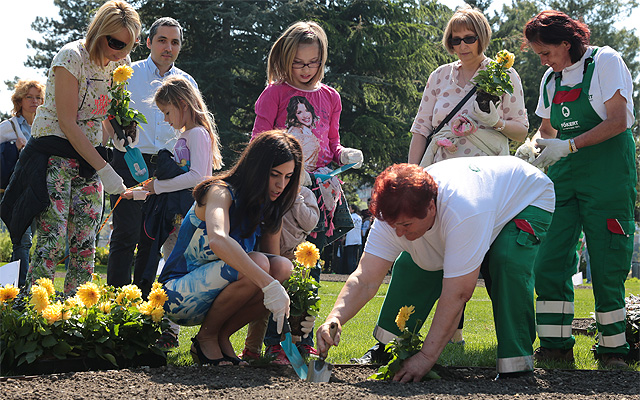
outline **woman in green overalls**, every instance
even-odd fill
[[[590,254],[597,326],[599,334],[596,356],[604,367],[626,367],[623,357],[629,349],[625,336],[625,321],[624,282],[629,270],[633,246],[634,222],[633,214],[636,192],[635,146],[630,128],[634,122],[632,96],[633,91],[631,75],[620,55],[609,47],[589,46],[590,31],[587,26],[558,11],[549,10],[540,13],[526,24],[524,33],[529,46],[549,68],[543,77],[536,114],[542,118],[542,123],[534,138],[542,151],[533,164],[541,168],[549,166],[548,175],[554,182],[556,195],[556,210],[545,241],[541,246],[535,263],[536,317],[540,348],[536,350],[536,360],[560,360],[573,361],[573,346],[575,342],[571,328],[574,312],[574,294],[571,276],[575,273],[575,244],[582,228],[585,233]]]

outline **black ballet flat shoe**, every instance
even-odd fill
[[[243,365],[241,366],[249,365],[249,363],[245,360],[243,360],[239,358],[236,356],[230,356],[223,353],[223,360],[231,363],[234,365]]]
[[[211,365],[218,366],[221,362],[225,362],[230,361],[223,354],[223,357],[216,359],[210,359],[204,355],[202,351],[199,343],[196,337],[194,337],[191,339],[193,343],[193,348],[189,351],[195,363],[201,365]]]

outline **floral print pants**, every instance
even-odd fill
[[[79,176],[79,163],[74,159],[53,156],[49,158],[46,180],[50,203],[49,207],[36,218],[36,245],[34,259],[27,274],[27,284],[32,285],[38,278],[47,277],[53,280],[56,264],[65,257],[68,238],[69,252],[69,261],[64,286],[65,293],[73,292],[80,285],[90,280],[94,269],[95,240],[97,227],[100,222],[103,203],[103,186],[97,175],[87,179]]]

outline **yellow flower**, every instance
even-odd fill
[[[401,331],[404,331],[407,322],[411,314],[415,313],[415,308],[412,304],[411,306],[405,306],[401,307],[399,311],[395,320],[396,323],[398,327]]]
[[[30,302],[34,307],[36,311],[40,313],[49,306],[50,302],[49,301],[49,296],[46,288],[36,285],[31,287],[31,298]]]
[[[15,287],[11,284],[9,284],[3,288],[0,288],[0,304],[13,299],[16,297],[19,292],[19,288]]]
[[[117,84],[123,83],[124,82],[131,78],[134,72],[132,68],[126,65],[121,65],[123,66],[117,67],[113,73],[113,81]]]
[[[162,307],[164,304],[168,299],[168,297],[163,288],[156,288],[151,291],[148,297],[150,303],[155,307]]]
[[[83,307],[84,305],[81,299],[80,299],[77,294],[76,296],[69,298],[68,297],[65,301],[65,306],[68,308]]]
[[[154,308],[154,306],[149,302],[144,302],[138,306],[140,312],[145,315],[151,315]]]
[[[55,289],[51,279],[47,278],[38,278],[40,279],[36,280],[36,285],[43,287],[47,290],[48,294],[51,295],[55,294]]]
[[[107,314],[109,313],[112,307],[112,303],[107,301],[108,302],[103,302],[99,303],[98,307],[102,313]]]
[[[514,64],[515,58],[515,54],[511,53],[506,50],[502,50],[497,54],[496,58],[496,62],[502,65],[506,69],[511,68]]]
[[[119,292],[115,300],[115,302],[119,305],[123,305],[123,301],[125,297],[126,294],[123,292]]]
[[[162,285],[163,286],[160,282],[154,281],[152,285],[152,290],[158,289],[162,289]]]
[[[152,320],[157,323],[161,321],[164,314],[164,309],[160,307],[154,307],[151,313]]]
[[[99,297],[99,289],[97,285],[92,282],[86,282],[78,288],[77,295],[86,307],[91,307],[98,303]]]
[[[123,294],[124,293],[126,298],[133,302],[134,302],[141,299],[142,295],[142,294],[141,290],[135,285],[132,284],[122,287]]]
[[[302,242],[297,248],[295,252],[295,256],[297,261],[305,266],[305,267],[310,268],[314,266],[320,257],[319,251],[315,245],[309,242]]]
[[[51,324],[63,318],[62,312],[63,306],[60,302],[54,304],[48,305],[42,312],[43,317],[46,319],[48,324]]]

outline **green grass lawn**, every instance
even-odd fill
[[[438,364],[456,366],[482,366],[491,367],[495,366],[496,348],[497,343],[495,333],[491,303],[485,288],[478,287],[466,307],[464,334],[466,346],[447,344],[439,360]],[[349,359],[360,356],[375,343],[372,332],[388,286],[383,284],[374,298],[351,320],[343,328],[340,345],[330,351],[328,361],[334,363],[349,363]],[[180,346],[169,353],[168,362],[175,365],[189,365],[193,363],[189,351],[192,337],[197,333],[199,326],[182,327],[180,333]],[[576,369],[597,369],[597,365],[590,351],[595,339],[590,336],[577,335],[574,351]],[[322,282],[320,293],[322,303],[317,325],[325,320],[345,282]],[[594,310],[594,300],[591,288],[575,289],[575,318],[589,318]],[[232,342],[238,354],[243,350],[246,333],[246,327],[232,336]],[[626,282],[626,296],[633,294],[640,295],[640,279],[631,279]],[[574,368],[574,366],[566,363],[551,363],[537,366],[548,368]],[[433,310],[421,332],[424,337],[430,325],[433,314]],[[95,269],[100,274],[106,274],[106,267],[98,264]],[[62,290],[62,278],[56,278],[55,285],[58,290]],[[640,371],[640,363],[633,366],[636,371]],[[58,265],[57,272],[63,272],[64,268]],[[537,338],[533,348],[539,347]]]

